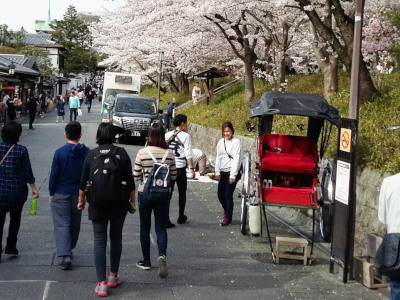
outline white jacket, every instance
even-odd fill
[[[240,169],[242,162],[243,155],[242,146],[240,140],[234,137],[230,140],[226,140],[223,138],[218,141],[217,146],[217,151],[215,169],[215,175],[219,175],[223,172],[230,172],[230,178],[235,179]],[[223,144],[225,140],[225,145]],[[228,157],[231,156],[232,158]]]

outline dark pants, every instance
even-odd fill
[[[395,278],[393,277],[389,277],[389,281],[391,290],[390,300],[396,300],[400,299],[400,279],[399,277]]]
[[[33,123],[35,119],[36,111],[30,111],[29,114],[29,119],[30,117],[29,122],[29,128],[33,128]]]
[[[88,111],[90,114],[90,110],[92,105],[92,100],[88,100]]]
[[[176,182],[178,189],[179,195],[179,217],[183,217],[185,210],[186,202],[186,198],[187,182],[186,167],[182,168],[177,168],[177,176],[175,182],[173,182],[172,181],[171,193],[171,197],[174,190],[175,183]]]
[[[151,219],[151,215],[154,210],[155,227],[155,231],[157,236],[157,241],[159,256],[166,255],[168,238],[166,229],[168,218],[168,209],[170,200],[167,198],[162,199],[162,198],[152,201],[148,200],[142,192],[138,192],[138,198],[140,221],[140,237],[143,259],[150,262],[150,241]]]
[[[126,215],[121,216],[110,219],[92,220],[93,229],[94,235],[94,258],[96,270],[97,278],[98,281],[102,281],[106,280],[107,273],[106,272],[106,259],[107,237],[107,231],[108,223],[110,223],[110,228],[109,232],[110,240],[110,271],[114,273],[118,273],[119,269],[121,253],[122,253],[122,232],[125,219]]]
[[[78,113],[77,112],[77,108],[70,108],[70,121],[72,121],[72,116],[74,113],[74,121],[76,121]]]
[[[24,203],[23,203],[11,208],[4,208],[0,207],[0,253],[3,248],[2,245],[3,230],[5,222],[5,220],[7,212],[11,213],[10,214],[10,221],[8,233],[7,244],[8,246],[15,247],[16,245],[20,226],[22,209],[23,209]]]
[[[240,180],[241,176],[239,173],[236,177],[235,181],[232,185],[229,181],[229,178],[230,172],[221,172],[221,175],[220,180],[218,184],[218,198],[226,214],[228,221],[232,220],[233,209],[234,205],[233,200],[233,194],[236,187],[238,181]]]
[[[162,114],[162,115],[164,123],[163,126],[164,124],[164,129],[169,129],[170,119],[170,118],[169,114],[165,113]]]
[[[72,195],[60,194],[56,193],[51,203],[51,209],[53,220],[57,252],[57,256],[64,256],[71,255],[71,251],[76,247],[79,236],[80,231],[81,219],[82,211],[77,209],[78,195]]]

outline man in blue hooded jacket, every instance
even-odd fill
[[[62,260],[58,267],[64,270],[69,270],[71,267],[71,258],[72,254],[71,250],[74,249],[77,243],[80,231],[81,217],[82,212],[77,208],[80,180],[84,161],[90,149],[83,144],[80,144],[79,141],[82,135],[80,122],[72,121],[66,125],[64,134],[67,139],[67,143],[56,151],[54,155],[52,165],[49,182],[49,187],[51,206],[56,244],[57,254]]]

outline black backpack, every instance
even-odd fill
[[[167,157],[169,150],[167,149],[160,163],[157,160],[147,147],[145,149],[154,162],[150,174],[149,174],[144,186],[143,193],[147,199],[152,201],[158,199],[164,199],[170,195],[172,183],[171,185],[171,179],[169,165],[165,164],[165,161]]]
[[[88,202],[97,205],[107,205],[119,203],[123,200],[122,185],[122,170],[120,160],[116,155],[120,148],[115,146],[113,146],[111,150],[106,153],[102,153],[98,148],[93,150],[94,158],[90,166],[88,194],[89,192]]]
[[[184,145],[181,141],[177,135],[178,135],[180,131],[176,130],[175,129],[174,133],[166,142],[169,148],[170,149],[172,150],[176,158],[182,159],[186,159],[184,158],[179,157],[179,153],[178,151],[179,147],[184,147]]]

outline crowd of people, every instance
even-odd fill
[[[137,198],[140,221],[140,242],[143,256],[136,264],[140,269],[148,270],[152,269],[150,247],[150,231],[153,213],[158,249],[157,259],[160,278],[168,277],[167,259],[168,229],[176,226],[170,220],[170,203],[176,182],[179,196],[178,224],[185,224],[189,217],[185,214],[186,202],[187,178],[195,178],[195,163],[193,159],[197,155],[197,164],[202,165],[206,156],[201,152],[193,151],[191,137],[187,130],[188,121],[186,115],[180,114],[173,119],[174,130],[166,132],[162,123],[153,123],[149,129],[147,146],[139,150],[134,161],[123,148],[115,146],[116,128],[110,123],[100,123],[95,140],[99,146],[91,150],[80,142],[82,135],[82,129],[79,122],[72,120],[65,125],[66,143],[55,151],[50,172],[49,189],[55,240],[60,270],[70,270],[73,266],[73,250],[78,243],[82,212],[88,202],[88,216],[92,223],[94,242],[94,256],[97,278],[95,293],[100,296],[108,296],[108,288],[117,287],[121,282],[119,271],[122,248],[122,232],[127,212],[135,213]],[[28,185],[30,185],[33,198],[38,198],[39,194],[36,188],[27,148],[18,144],[22,129],[21,124],[15,121],[9,121],[3,127],[0,148],[0,235],[1,242],[6,213],[10,213],[10,224],[4,253],[8,255],[18,255],[17,242],[22,210],[28,196]],[[218,142],[215,172],[218,183],[218,197],[225,215],[219,226],[226,226],[232,222],[233,200],[233,191],[240,176],[239,172],[242,153],[240,141],[233,137],[234,131],[231,122],[225,122],[222,127],[222,139]],[[154,166],[159,163],[169,167],[170,185],[167,193],[152,198],[147,192],[145,188],[148,177],[152,174]],[[108,235],[110,242],[110,269],[108,274],[106,268],[106,251]],[[64,108],[64,96],[59,96],[57,104],[57,121]],[[74,93],[69,99],[69,106],[76,96],[79,104],[79,97]],[[134,181],[139,181],[137,192]],[[40,96],[35,94],[32,98],[36,99]],[[104,192],[107,187],[109,192]]]

